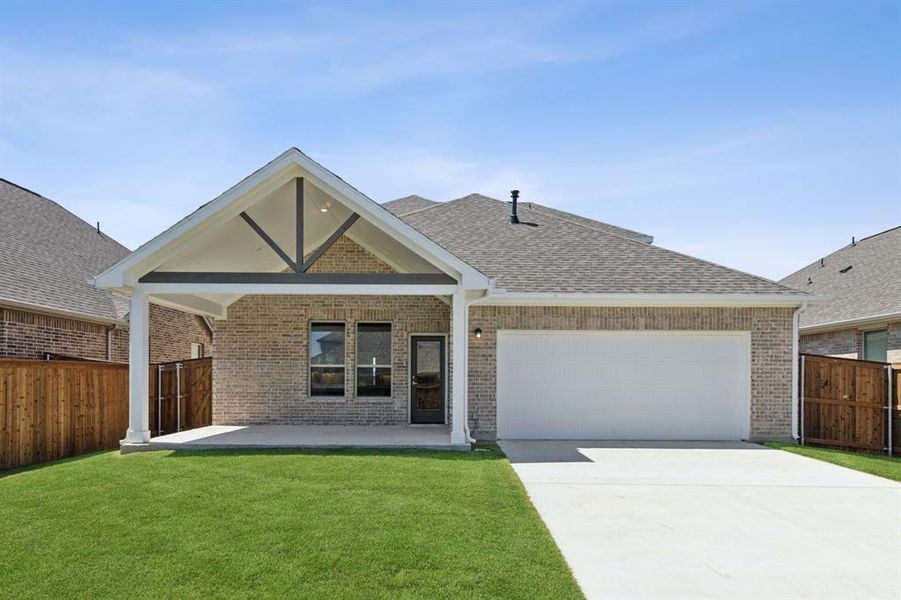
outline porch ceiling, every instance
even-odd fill
[[[249,273],[280,273],[288,266],[249,225],[242,217],[236,216],[213,230],[199,236],[180,252],[162,264],[156,272]],[[261,199],[245,211],[293,260],[297,257],[294,226],[296,217],[295,184],[292,180]],[[441,273],[441,270],[365,219],[360,217],[345,234],[349,238],[400,273]],[[353,213],[350,208],[309,181],[305,181],[304,196],[304,242],[303,255],[307,256],[327,240]],[[226,306],[240,298],[243,294],[192,293],[192,297]],[[177,297],[169,296],[170,302],[177,302]]]

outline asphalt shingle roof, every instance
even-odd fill
[[[128,310],[128,302],[124,297],[92,287],[91,278],[130,253],[128,249],[51,200],[0,178],[0,300],[42,308],[61,310],[94,316],[104,320],[123,320]]]
[[[498,287],[513,292],[608,293],[747,293],[794,294],[798,292],[772,281],[611,233],[589,225],[520,203],[520,225],[511,225],[508,220],[510,209],[509,203],[475,194],[404,215],[402,219],[446,249],[497,281]],[[527,226],[526,222],[536,223],[537,227]]]
[[[382,203],[382,206],[397,216],[401,216],[408,213],[438,204],[437,202],[427,199],[417,195],[411,195]]]
[[[807,327],[901,312],[901,225],[848,245],[819,260],[784,278],[780,283],[823,297],[823,302],[808,308],[801,316],[801,327]]]

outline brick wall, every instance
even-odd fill
[[[409,334],[414,333],[449,333],[450,307],[437,298],[413,296],[273,296],[249,295],[229,306],[227,319],[216,322],[214,338],[214,384],[213,419],[215,424],[243,424],[256,423],[373,425],[404,424],[409,422],[408,381]],[[355,392],[355,373],[356,323],[375,321],[392,323],[392,393],[390,398],[358,398]],[[313,321],[341,321],[345,323],[345,396],[341,398],[309,398],[309,324]],[[309,272],[393,272],[392,268],[343,235],[313,266]],[[451,379],[449,363],[446,400],[450,408]]]
[[[850,358],[864,358],[864,330],[855,328],[802,335],[800,339],[800,352]],[[901,322],[897,321],[887,324],[887,362],[901,362]]]
[[[483,330],[482,339],[469,339],[469,392],[470,426],[476,438],[496,437],[496,333],[498,329],[624,330],[751,331],[751,434],[753,438],[788,437],[791,432],[791,372],[792,356],[791,323],[793,310],[789,308],[664,308],[642,307],[503,307],[475,306],[470,309],[470,330],[479,327]]]
[[[0,308],[0,358],[43,359],[46,352],[93,360],[107,360],[108,342],[110,346],[110,359],[114,362],[128,362],[128,329],[126,325],[113,330],[107,335],[112,326],[73,319],[9,308]],[[208,354],[212,341],[209,332],[196,316],[156,305],[151,305],[151,334],[150,338],[151,362],[163,362],[190,358],[190,342],[204,343]]]
[[[200,343],[204,345],[204,356],[211,356],[212,338],[209,330],[199,317],[170,308],[151,304],[150,309],[150,362],[155,363],[182,360],[191,358],[190,348],[192,343]],[[126,341],[126,361],[127,359],[127,338]]]
[[[332,425],[382,425],[409,423],[408,387],[409,334],[414,333],[448,333],[450,314],[449,306],[435,297],[401,296],[276,296],[246,295],[228,308],[228,319],[217,321],[214,335],[213,424],[257,424],[262,423]],[[390,398],[360,398],[355,395],[355,371],[356,326],[357,322],[391,322],[392,329],[392,393]],[[340,321],[345,323],[345,397],[311,398],[309,394],[309,326],[312,321]],[[448,380],[448,398],[450,393],[450,374]]]
[[[859,358],[862,346],[862,337],[856,329],[848,329],[844,330],[825,332],[801,336],[799,343],[800,351],[804,353],[838,356],[849,358]]]

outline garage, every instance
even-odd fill
[[[690,440],[735,440],[749,438],[750,410],[750,334],[746,332],[591,331],[497,331],[497,400],[498,438],[505,439]]]

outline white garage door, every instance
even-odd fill
[[[750,334],[741,332],[637,332],[499,331],[497,345],[497,387],[498,437],[505,439],[708,440],[737,440],[749,437],[750,364],[749,359]]]

